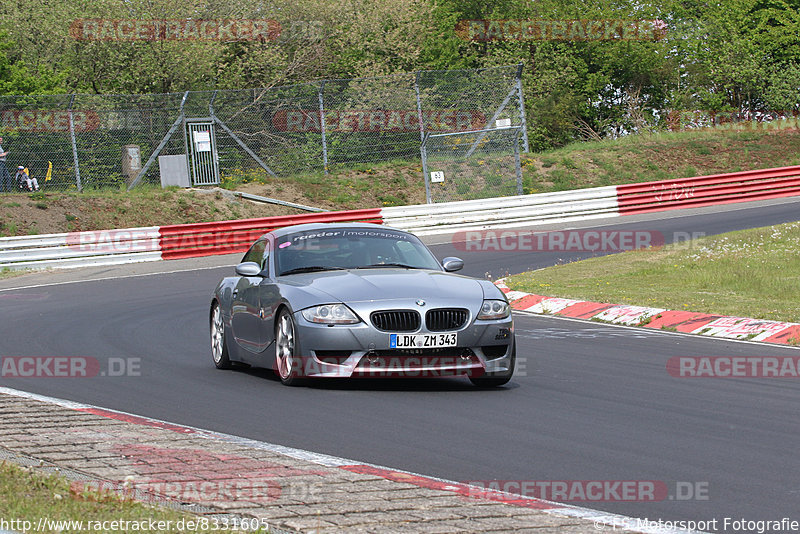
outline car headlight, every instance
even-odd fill
[[[480,311],[477,317],[480,320],[490,320],[503,319],[510,316],[510,306],[505,300],[484,300]]]
[[[306,320],[313,323],[330,324],[355,324],[361,322],[359,318],[348,307],[343,304],[328,304],[304,309],[301,313]]]

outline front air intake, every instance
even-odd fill
[[[404,332],[415,331],[419,329],[421,320],[418,312],[410,310],[393,310],[374,312],[369,316],[373,325],[379,330],[389,332]]]
[[[426,312],[426,325],[428,330],[433,331],[448,331],[457,330],[464,326],[467,320],[469,314],[466,309],[434,309]]]

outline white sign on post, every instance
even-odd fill
[[[199,152],[210,152],[211,148],[210,131],[195,131],[193,132],[196,151]]]
[[[430,173],[431,175],[431,182],[434,183],[440,183],[444,182],[444,172],[442,171],[434,171]]]

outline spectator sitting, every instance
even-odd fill
[[[38,180],[34,177],[32,178],[29,174],[28,170],[24,166],[20,165],[15,176],[16,179],[19,185],[20,189],[26,189],[31,192],[39,190]]]

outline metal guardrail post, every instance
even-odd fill
[[[420,129],[421,143],[420,147],[422,163],[422,170],[425,183],[426,195],[426,201],[429,205],[432,203],[430,183],[430,179],[427,167],[427,160],[426,137],[423,118],[419,83],[420,71],[416,71],[414,86],[416,97],[419,125]]]
[[[324,172],[326,176],[329,172],[328,167],[328,160],[326,134],[326,125],[323,92],[324,92],[325,80],[322,80],[318,93],[320,119],[322,148],[323,154]]]
[[[523,64],[519,62],[516,75],[516,87],[518,92],[519,106],[519,110],[521,122],[523,143],[523,149],[525,153],[529,153],[529,144],[527,132],[526,116],[524,102],[523,92],[521,79]]]
[[[75,171],[77,191],[82,192],[82,186],[79,167],[79,163],[74,126],[73,111],[73,106],[76,95],[72,93],[68,110],[70,134]]]

